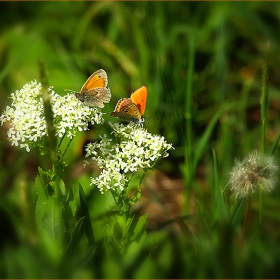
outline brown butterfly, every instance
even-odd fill
[[[129,122],[131,121],[138,124],[143,122],[144,120],[143,116],[146,108],[147,92],[147,88],[146,86],[142,86],[131,94],[130,98],[123,98],[119,100],[116,106],[114,111],[109,114],[112,116],[114,116]]]
[[[109,102],[111,97],[111,93],[109,88],[108,85],[108,81],[107,74],[104,69],[100,69],[96,71],[87,79],[87,80],[82,87],[82,88],[79,92],[75,92],[76,97],[85,104],[89,106],[102,108],[104,107],[104,103],[108,103]]]

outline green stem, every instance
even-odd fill
[[[259,189],[259,223],[260,227],[262,223],[263,209],[263,190],[261,189]]]
[[[42,86],[42,93],[44,112],[45,117],[47,125],[48,141],[48,148],[50,151],[52,162],[55,162],[57,158],[56,149],[57,138],[56,137],[53,113],[52,108],[51,101],[48,89],[48,80],[45,67],[44,61],[41,59],[39,62],[40,78]]]
[[[57,149],[58,151],[62,143],[64,138],[65,138],[67,132],[65,132],[61,139],[60,140],[60,141],[58,145]]]
[[[264,153],[265,153],[265,145],[266,141],[265,136],[266,132],[265,134],[266,130],[266,120],[262,120],[262,124],[261,135],[262,133],[261,138],[261,152]]]
[[[144,171],[139,182],[139,188],[140,186],[141,185],[144,178],[147,172],[147,171],[145,168]],[[153,164],[153,166],[154,166],[154,165]]]
[[[60,198],[61,197],[60,193],[61,194],[59,186],[60,181],[60,177],[57,175],[59,174],[56,169],[56,165],[54,162],[53,167],[52,169],[54,174],[56,174],[54,178],[55,179],[54,182],[55,183],[54,186],[54,192],[56,197]]]
[[[243,227],[242,238],[242,244],[244,244],[246,239],[248,227],[249,217],[251,205],[251,197],[250,195],[247,199],[246,211],[245,214]]]
[[[193,173],[193,165],[192,156],[193,152],[192,137],[192,91],[193,77],[195,54],[194,56],[195,50],[194,38],[192,34],[189,35],[189,42],[188,69],[187,84],[186,101],[185,99],[186,105],[186,137],[187,141],[185,147],[185,170],[184,174],[186,186],[185,191],[185,196],[186,196],[184,208],[184,213],[188,215],[189,204],[189,200],[190,182],[192,181]]]
[[[262,123],[261,136],[261,151],[264,155],[265,151],[266,141],[265,134],[266,136],[267,116],[268,95],[268,59],[266,54],[263,62],[262,73],[262,78],[261,85],[262,83],[261,98],[260,104],[261,106],[261,119]],[[260,226],[262,224],[263,208],[263,193],[260,189],[259,196],[259,222]]]
[[[70,139],[67,145],[63,154],[63,158],[64,157],[73,139],[74,138]]]
[[[127,248],[128,243],[129,239],[127,239],[127,231],[129,227],[128,222],[130,219],[130,223],[132,221],[131,216],[130,208],[128,203],[129,199],[124,191],[123,190],[121,194],[116,193],[118,192],[111,191],[111,193],[119,210],[119,211],[118,215],[122,218],[120,219],[122,224],[120,225],[122,229],[122,237],[119,243],[120,247],[121,253],[124,254]]]

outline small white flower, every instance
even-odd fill
[[[116,144],[105,135],[101,139],[99,142],[89,143],[86,148],[86,158],[89,157],[96,162],[99,167],[103,169],[103,170],[99,176],[95,178],[91,178],[91,185],[97,186],[101,193],[111,189],[116,190],[118,189],[122,191],[126,188],[129,182],[130,175],[141,169],[147,169],[152,168],[158,159],[165,155],[168,150],[173,149],[172,145],[167,143],[162,136],[150,134],[143,128],[132,123],[125,125],[117,123],[109,123],[113,129],[112,134],[119,139]]]
[[[103,123],[102,113],[98,109],[89,107],[85,105],[76,98],[73,94],[69,94],[63,97],[57,94],[52,94],[52,107],[54,115],[57,136],[61,137],[67,132],[66,136],[69,138],[73,138],[78,131],[83,131],[88,130],[88,122],[95,123]]]
[[[275,177],[278,167],[273,156],[268,156],[263,154],[259,154],[256,150],[247,156],[243,161],[236,160],[235,165],[230,173],[230,178],[229,183],[232,190],[236,192],[236,197],[245,197],[250,195],[255,192],[260,188],[268,192],[272,191],[275,186],[276,181]]]
[[[6,107],[6,109],[0,117],[1,125],[9,121],[11,125],[7,133],[8,137],[12,145],[19,146],[26,149],[29,153],[30,149],[30,146],[40,146],[44,142],[42,141],[47,135],[47,127],[44,112],[42,93],[42,85],[35,80],[25,85],[22,89],[11,94],[12,101],[12,105]],[[65,136],[71,139],[76,135],[78,131],[83,131],[88,129],[88,123],[103,123],[102,113],[98,109],[89,107],[80,102],[72,93],[65,96],[57,95],[50,86],[48,90],[49,91],[55,127],[57,136],[61,138]]]

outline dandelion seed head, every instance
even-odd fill
[[[274,156],[268,156],[264,154],[261,154],[256,151],[254,151],[247,156],[243,161],[235,160],[235,164],[230,173],[230,177],[229,182],[231,189],[235,192],[237,197],[246,197],[253,194],[260,188],[265,191],[269,192],[273,190],[275,186],[276,178],[275,178],[278,167],[275,160]]]

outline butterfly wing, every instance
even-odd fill
[[[141,115],[139,110],[136,104],[133,103],[131,99],[127,98],[121,98],[123,99],[119,100],[115,108],[114,112],[111,112],[110,115],[116,117],[117,117],[126,121],[132,121],[137,123],[141,119]]]
[[[110,89],[108,88],[96,88],[98,89],[93,89],[89,91],[83,93],[83,103],[89,106],[95,106],[101,108],[105,107],[104,106],[104,103],[108,103],[110,100],[111,96]]]
[[[147,92],[147,88],[146,86],[142,86],[131,94],[130,98],[133,103],[137,106],[141,115],[142,116],[143,116],[146,108]]]
[[[90,106],[94,106],[102,108],[104,107],[104,103],[108,103],[109,102],[111,97],[111,93],[109,88],[108,86],[108,82],[107,73],[102,69],[98,69],[100,70],[95,71],[87,80],[82,87],[81,91],[76,93],[76,97],[81,101]]]
[[[83,92],[88,91],[94,88],[106,88],[108,84],[108,79],[106,71],[102,69],[98,69],[100,70],[95,71],[87,80],[82,87],[81,91],[79,92]]]
[[[122,107],[123,107],[128,104],[131,104],[132,102],[130,98],[123,98],[119,100],[115,107],[114,111],[116,112],[120,112]]]

